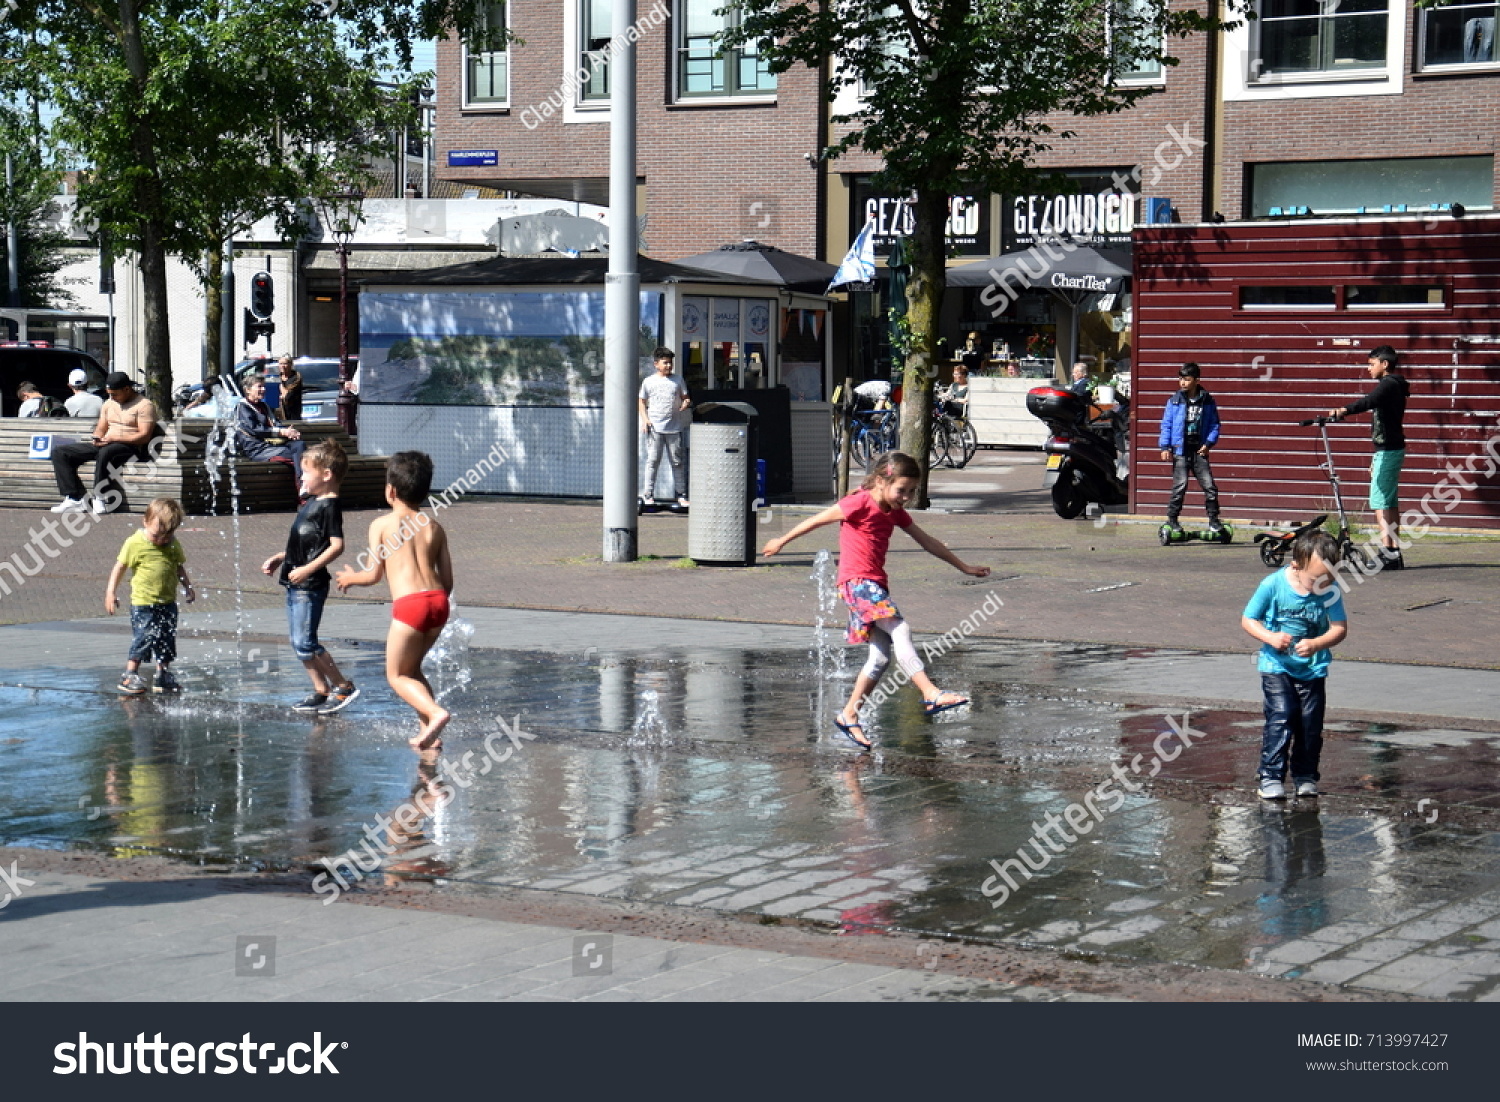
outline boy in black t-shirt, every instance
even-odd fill
[[[341,710],[359,696],[359,690],[342,674],[327,651],[318,643],[317,632],[332,579],[326,566],[342,553],[344,546],[339,488],[348,467],[347,455],[335,440],[327,440],[306,451],[301,460],[303,491],[310,496],[300,508],[290,530],[286,550],[267,559],[261,569],[267,575],[276,574],[286,590],[291,647],[310,675],[314,692],[294,706],[294,710],[328,715]]]

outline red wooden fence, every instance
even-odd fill
[[[1412,384],[1405,423],[1408,444],[1401,486],[1402,512],[1425,505],[1440,523],[1456,527],[1500,527],[1500,215],[1452,217],[1446,213],[1432,217],[1152,226],[1135,231],[1132,512],[1164,515],[1171,484],[1170,466],[1160,461],[1156,445],[1161,415],[1183,362],[1197,361],[1225,425],[1212,459],[1226,517],[1264,521],[1303,518],[1332,506],[1316,430],[1295,423],[1351,401],[1373,387],[1365,368],[1368,349],[1390,343],[1401,355],[1399,370]],[[1363,513],[1368,485],[1369,413],[1329,428],[1349,507]],[[1191,485],[1185,516],[1201,515],[1201,493]]]

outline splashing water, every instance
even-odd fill
[[[451,616],[436,642],[426,656],[422,665],[428,670],[436,701],[442,702],[454,693],[464,690],[474,678],[470,658],[470,647],[475,628],[472,622],[456,616]]]
[[[210,515],[220,515],[220,486],[227,486],[232,529],[231,552],[234,580],[234,607],[235,625],[233,662],[245,675],[246,667],[242,659],[245,633],[243,560],[240,517],[241,511],[241,497],[235,460],[236,449],[234,443],[236,402],[215,400],[216,417],[204,443],[204,462],[210,488]]]
[[[809,576],[816,584],[818,607],[812,655],[816,663],[819,680],[843,675],[846,670],[846,651],[839,641],[837,628],[842,603],[836,585],[837,565],[830,550],[822,549],[816,553],[813,573]]]
[[[665,721],[660,711],[658,691],[647,688],[640,693],[637,714],[632,732],[632,741],[660,741],[665,739],[668,732]]]

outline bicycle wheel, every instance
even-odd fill
[[[953,442],[948,424],[945,420],[939,419],[932,422],[929,455],[929,470],[945,465],[951,466]]]
[[[959,468],[966,466],[971,460],[977,451],[977,433],[971,423],[965,419],[954,422],[954,454],[957,460],[954,465]]]
[[[869,427],[861,425],[857,430],[851,444],[851,466],[858,464],[860,469],[868,470],[877,454],[877,436]]]

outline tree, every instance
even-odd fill
[[[143,288],[147,393],[162,409],[170,409],[170,352],[167,322],[166,258],[170,252],[202,263],[236,217],[221,195],[211,199],[208,190],[272,186],[266,175],[249,171],[237,179],[259,125],[279,135],[267,105],[283,108],[296,87],[279,76],[292,68],[306,91],[301,106],[333,123],[348,101],[334,89],[362,98],[323,43],[332,41],[357,70],[375,73],[390,59],[409,69],[413,41],[477,25],[485,0],[254,0],[16,0],[0,27],[0,54],[13,62],[0,69],[0,80],[12,89],[24,83],[59,112],[50,137],[70,151],[87,173],[80,184],[80,203],[101,228],[139,256]],[[299,53],[276,52],[299,48],[310,23],[325,28],[317,48]],[[263,74],[274,95],[257,91]],[[337,8],[338,22],[325,19]]]
[[[11,158],[13,186],[0,194],[0,223],[14,222],[17,232],[20,305],[33,308],[59,308],[72,304],[72,298],[57,281],[57,275],[68,261],[62,249],[70,242],[50,222],[56,211],[56,198],[62,173],[44,163],[41,153],[26,137],[27,126],[18,112],[0,104],[0,161],[7,155]],[[0,271],[7,271],[9,262],[6,238],[0,234]]]
[[[273,218],[284,241],[303,237],[307,227],[306,199],[372,183],[369,162],[395,145],[395,135],[415,123],[416,84],[384,86],[375,81],[342,49],[330,21],[309,18],[266,24],[259,8],[239,10],[195,28],[182,44],[170,77],[172,98],[187,102],[196,88],[199,108],[177,134],[173,184],[184,259],[198,275],[207,302],[205,342],[211,350],[217,349],[225,314],[220,292],[224,244],[265,218]]]
[[[755,43],[773,73],[801,65],[827,72],[826,93],[830,103],[847,87],[860,87],[860,107],[831,120],[840,136],[825,153],[827,157],[858,149],[884,158],[874,185],[891,194],[911,194],[915,228],[907,243],[911,273],[906,287],[908,339],[904,352],[901,446],[923,466],[918,505],[925,508],[937,325],[944,291],[945,229],[951,195],[1019,192],[1035,181],[1034,159],[1072,132],[1056,127],[1060,115],[1093,116],[1122,111],[1155,89],[1117,84],[1111,77],[1128,62],[1176,63],[1165,42],[1218,25],[1199,10],[1174,9],[1170,0],[925,0],[738,0],[741,19],[721,37],[727,47]]]

